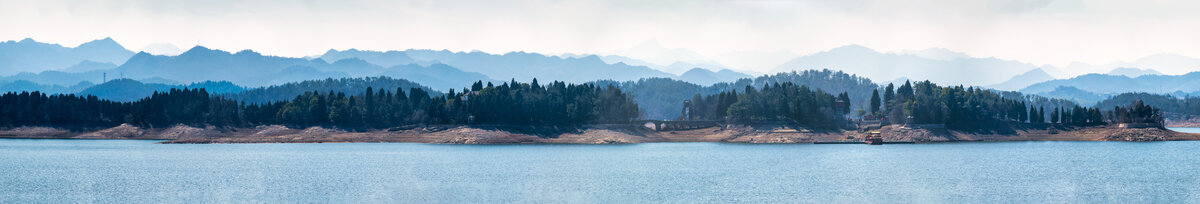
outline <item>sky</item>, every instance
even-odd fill
[[[45,0],[0,0],[0,40],[18,40],[27,38],[70,46],[110,36],[130,49],[161,52],[173,46],[185,49],[198,45],[230,51],[249,49],[278,56],[314,56],[331,49],[401,50],[413,48],[464,51],[478,50],[493,53],[522,51],[552,54],[571,53],[621,54],[638,52],[633,49],[649,42],[665,48],[688,51],[730,66],[757,71],[768,71],[779,56],[811,54],[854,43],[889,53],[938,47],[965,53],[971,56],[1010,59],[1042,65],[1064,66],[1072,62],[1102,64],[1118,61],[1130,61],[1160,52],[1200,57],[1200,23],[1200,1],[1168,0],[1113,1],[1060,0],[795,0],[644,1],[540,0],[517,1],[473,0],[383,1],[363,0],[251,1],[101,0],[79,1]],[[771,59],[760,59],[755,56],[776,56]]]

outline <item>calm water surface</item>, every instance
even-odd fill
[[[0,203],[83,202],[119,203],[268,202],[273,203],[320,202],[455,203],[542,202],[640,203],[649,202],[830,202],[1013,203],[1044,202],[1161,203],[1200,203],[1200,142],[1041,142],[959,143],[869,146],[865,145],[763,145],[700,143],[669,143],[622,145],[443,145],[421,144],[162,144],[143,140],[64,140],[0,139]]]
[[[1200,128],[1192,127],[1170,127],[1172,128],[1167,128],[1178,132],[1199,133],[1200,133]]]

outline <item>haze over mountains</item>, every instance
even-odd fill
[[[1200,72],[1194,72],[1183,75],[1144,75],[1133,78],[1121,75],[1095,74],[1089,74],[1067,79],[1058,79],[1034,84],[1020,90],[1021,92],[1030,93],[1039,93],[1052,91],[1060,87],[1072,87],[1084,91],[1101,94],[1108,94],[1132,92],[1163,93],[1194,93],[1200,90]]]
[[[798,57],[777,67],[774,71],[784,71],[827,68],[853,73],[869,78],[884,81],[904,77],[916,79],[926,79],[936,83],[975,86],[998,84],[1011,77],[1038,68],[1032,64],[1015,61],[990,58],[961,58],[933,59],[910,54],[882,53],[869,48],[857,45],[849,45],[810,55]]]
[[[535,78],[547,81],[555,80],[578,83],[606,80],[619,81],[635,81],[646,78],[667,78],[704,86],[733,82],[763,74],[740,70],[686,49],[665,48],[653,41],[624,51],[632,55],[650,56],[646,59],[614,54],[574,54],[548,55],[526,52],[495,54],[476,51],[468,52],[416,49],[380,51],[358,50],[330,50],[320,55],[302,58],[265,55],[251,50],[232,52],[196,46],[175,55],[157,55],[143,52],[135,54],[108,37],[71,47],[37,42],[30,39],[0,42],[0,91],[39,90],[51,93],[80,93],[104,80],[135,79],[141,83],[173,86],[211,81],[225,81],[236,86],[261,87],[301,81],[334,78],[384,76],[408,80],[436,90],[460,89],[475,81],[501,82],[510,80],[529,81]],[[1106,65],[1073,64],[1065,67],[1040,66],[1018,61],[976,57],[946,49],[938,48],[888,53],[857,45],[849,45],[799,57],[789,52],[731,52],[719,57],[726,60],[738,58],[780,62],[768,74],[800,70],[831,69],[872,80],[902,83],[905,79],[928,80],[945,85],[967,85],[1071,99],[1084,103],[1115,93],[1140,92],[1175,94],[1191,94],[1200,92],[1200,75],[1180,74],[1200,69],[1200,59],[1168,54],[1153,55],[1131,62],[1117,62]],[[159,90],[125,82],[128,88],[140,90]],[[165,52],[173,52],[169,45],[158,45]],[[1098,70],[1076,76],[1078,70]]]
[[[1056,79],[1048,73],[1042,68],[1037,68],[1016,76],[1011,77],[1010,79],[998,84],[990,85],[985,87],[992,88],[1001,90],[1012,91],[1019,90],[1026,87],[1030,85]]]
[[[110,38],[106,38],[84,43],[76,47],[66,47],[56,44],[38,43],[29,37],[19,41],[10,41],[0,42],[0,75],[6,76],[22,72],[38,72],[50,70],[59,70],[70,69],[78,71],[86,71],[92,69],[104,68],[103,64],[122,64],[134,54]],[[71,67],[83,63],[80,67]]]

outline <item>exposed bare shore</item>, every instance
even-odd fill
[[[46,127],[24,127],[0,129],[0,138],[60,138],[83,139],[154,139],[169,140],[162,143],[326,143],[349,142],[390,142],[468,144],[547,143],[580,144],[610,144],[664,142],[718,142],[741,143],[804,143],[850,141],[863,136],[865,131],[847,130],[813,131],[774,127],[728,126],[679,131],[656,131],[633,125],[588,126],[568,129],[547,127],[475,126],[423,126],[404,129],[353,131],[315,127],[299,129],[276,125],[251,128],[203,128],[181,125],[165,128],[142,128],[130,125],[121,125],[113,128],[84,131],[75,131]],[[878,128],[886,142],[918,142],[995,141],[1147,141],[1200,140],[1200,134],[1181,133],[1159,128],[1147,128],[1127,129],[1111,127],[1054,127],[1021,129],[1008,133],[988,133],[956,131],[939,128],[918,128],[893,125]]]

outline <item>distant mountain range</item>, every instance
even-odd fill
[[[16,80],[18,81],[4,82],[0,82],[0,93],[9,92],[28,92],[37,91],[49,94],[70,94],[79,92],[89,87],[94,86],[92,83],[85,81],[75,85],[67,86],[48,84],[41,84],[25,80]]]
[[[433,86],[439,89],[460,88],[462,83],[480,80],[490,81],[491,79],[479,73],[466,72],[441,64],[426,66],[408,64],[386,68],[358,58],[346,58],[329,63],[322,59],[310,59],[268,56],[247,50],[234,53],[197,46],[177,56],[152,55],[144,52],[135,54],[119,66],[112,67],[105,63],[83,62],[81,66],[90,66],[89,71],[75,73],[60,71],[45,71],[38,73],[22,73],[10,76],[0,77],[0,82],[21,80],[44,84],[67,86],[87,81],[103,81],[106,74],[108,79],[123,78],[155,80],[186,84],[207,81],[226,81],[251,87],[257,87],[309,80],[332,78],[379,76],[383,75],[408,79]]]
[[[1058,77],[1066,77],[1077,76],[1092,73],[1106,73],[1115,68],[1136,68],[1150,70],[1154,72],[1161,72],[1161,74],[1180,75],[1200,70],[1200,58],[1195,58],[1174,54],[1157,54],[1143,57],[1131,62],[1120,61],[1102,65],[1096,65],[1084,63],[1074,63],[1061,67],[1055,67],[1055,69],[1064,71],[1063,76],[1055,76]],[[1119,71],[1112,74],[1123,74]]]
[[[1041,68],[1037,68],[1013,77],[1008,80],[1001,83],[988,86],[984,86],[986,87],[1000,90],[1011,91],[1016,91],[1034,84],[1056,79]]]
[[[343,51],[339,51],[331,49],[322,55],[319,56],[320,59],[327,61],[336,61],[346,59],[358,58],[370,63],[386,67],[404,65],[419,63],[413,59],[403,52],[399,51],[388,51],[384,52],[374,51],[364,51],[355,49],[351,49]]]
[[[1037,68],[1035,65],[1016,61],[991,58],[945,58],[937,59],[927,58],[929,54],[916,55],[910,54],[882,53],[869,48],[857,45],[849,45],[810,55],[798,57],[777,67],[774,71],[783,72],[795,70],[820,69],[829,69],[840,70],[850,73],[855,73],[874,80],[885,81],[903,77],[919,79],[926,79],[936,83],[947,85],[956,85],[979,86],[998,84],[1010,78]]]
[[[382,90],[395,91],[399,89],[408,93],[413,88],[421,89],[432,95],[440,95],[444,93],[414,82],[403,79],[399,79],[387,77],[363,77],[361,78],[349,78],[309,80],[257,88],[250,89],[240,92],[223,94],[224,97],[247,103],[263,103],[281,101],[288,101],[306,92],[318,92],[322,93],[335,92],[340,92],[352,95],[356,95],[364,93],[367,88],[372,88],[377,91]],[[466,86],[470,84],[462,84],[461,86]]]
[[[751,78],[752,76],[726,69],[720,70],[716,72],[701,68],[694,68],[678,76],[677,79],[684,81],[701,85],[710,85],[725,82],[733,82],[745,78]]]
[[[1144,75],[1164,75],[1164,74],[1155,70],[1151,69],[1140,69],[1136,68],[1118,67],[1104,74],[1113,75],[1118,75],[1130,77],[1138,77]]]
[[[68,94],[93,95],[101,99],[126,102],[142,99],[151,95],[155,92],[163,92],[173,89],[204,89],[213,96],[221,96],[249,103],[260,103],[291,100],[296,96],[306,92],[316,91],[324,93],[329,91],[342,92],[349,94],[360,94],[370,86],[377,90],[386,89],[393,91],[398,88],[407,91],[411,88],[420,88],[431,94],[441,94],[441,92],[411,81],[387,77],[363,77],[361,78],[349,78],[308,80],[256,88],[247,88],[228,81],[206,81],[182,85],[174,84],[152,83],[124,78],[111,80],[105,83],[96,85],[85,83],[68,87],[38,84],[27,81],[21,81],[10,83],[0,83],[0,92],[17,92],[37,90],[47,94]],[[470,83],[463,83],[455,86],[466,86]]]
[[[731,69],[731,68],[725,66],[714,62],[706,63],[697,63],[678,61],[665,65],[656,64],[629,57],[617,55],[609,55],[601,56],[597,55],[600,59],[606,63],[613,64],[623,63],[624,64],[636,66],[643,66],[658,70],[672,74],[677,74],[681,75],[695,68],[703,68],[716,70]],[[590,56],[588,55],[566,55],[578,58]]]
[[[105,83],[93,86],[79,92],[82,95],[93,95],[99,98],[116,101],[127,102],[138,100],[150,96],[155,92],[163,92],[168,91],[173,88],[205,89],[209,94],[222,94],[243,92],[245,88],[226,81],[208,81],[186,85],[173,85],[154,83],[144,83],[130,79],[116,79]]]
[[[1095,74],[1089,74],[1067,79],[1058,79],[1034,84],[1020,90],[1025,93],[1036,93],[1049,92],[1059,87],[1073,87],[1085,91],[1102,94],[1111,94],[1133,92],[1164,93],[1183,92],[1191,92],[1200,91],[1200,72],[1194,72],[1182,75],[1143,75],[1135,78],[1119,75]]]
[[[133,53],[110,38],[103,38],[72,47],[38,42],[31,39],[0,42],[0,91],[42,91],[48,93],[87,93],[106,94],[114,99],[135,98],[149,92],[183,86],[202,86],[207,81],[224,81],[232,86],[266,87],[304,81],[383,76],[398,79],[432,90],[460,89],[474,81],[528,81],[535,78],[580,83],[600,81],[629,82],[652,78],[695,84],[702,87],[739,85],[792,76],[778,74],[765,78],[730,68],[695,52],[676,48],[664,48],[653,40],[623,52],[637,57],[621,55],[564,54],[556,56],[525,52],[499,54],[412,49],[399,51],[330,50],[318,56],[299,58],[264,55],[250,50],[230,52],[197,46],[173,56]],[[942,85],[968,85],[1072,100],[1086,105],[1117,93],[1134,92],[1181,95],[1200,95],[1200,73],[1184,73],[1200,69],[1200,59],[1171,54],[1152,55],[1132,62],[1117,62],[1104,65],[1077,63],[1065,67],[1039,66],[1017,61],[976,57],[942,48],[886,53],[856,45],[849,45],[814,54],[799,56],[783,51],[769,53],[774,60],[797,56],[773,69],[783,73],[799,70],[833,69],[859,79],[900,83],[908,79],[929,80]],[[797,79],[790,80],[824,81],[829,79]],[[752,52],[730,52],[729,55],[747,54]],[[1080,70],[1092,70],[1085,74],[1077,75]],[[825,87],[842,91],[845,87]]]
[[[1032,94],[1046,97],[1070,100],[1085,106],[1089,106],[1107,98],[1107,94],[1103,95],[1079,89],[1079,88],[1068,86],[1061,86],[1046,92],[1032,93]]]
[[[10,75],[22,72],[38,72],[52,70],[64,70],[83,63],[82,68],[76,66],[72,70],[97,68],[97,64],[122,64],[134,54],[110,38],[106,38],[84,43],[76,47],[65,47],[61,45],[37,42],[29,38],[18,41],[10,41],[0,42],[0,75]]]
[[[646,67],[623,64],[608,64],[593,55],[579,58],[562,58],[534,53],[518,52],[512,52],[501,55],[490,54],[481,52],[458,52],[426,50],[408,50],[404,52],[416,60],[440,62],[466,71],[482,73],[492,78],[500,80],[514,79],[520,81],[528,81],[535,78],[547,79],[578,83],[603,79],[624,81],[650,77],[670,77],[674,75]]]

